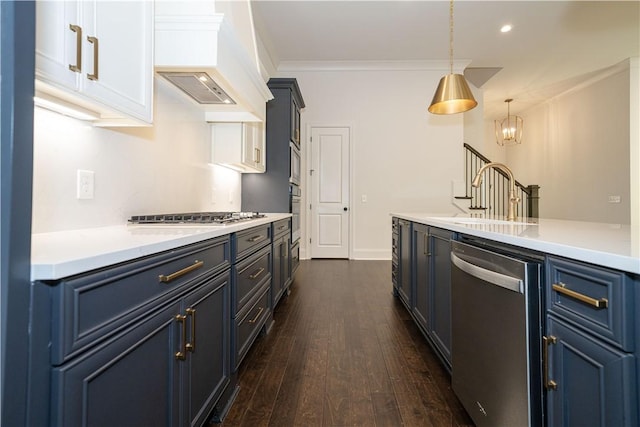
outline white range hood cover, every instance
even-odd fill
[[[155,72],[168,72],[193,73],[194,79],[202,73],[209,75],[222,90],[231,97],[234,103],[200,104],[192,97],[187,97],[190,101],[201,107],[208,122],[227,121],[264,121],[266,113],[266,102],[273,97],[258,70],[258,66],[238,39],[231,25],[225,22],[223,14],[201,15],[203,16],[167,15],[155,16]]]

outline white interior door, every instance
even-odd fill
[[[350,173],[349,169],[350,159],[350,133],[348,128],[313,127],[311,130],[312,164],[310,169],[312,189],[311,214],[312,229],[310,246],[312,258],[349,258],[349,224],[350,212],[349,203]]]

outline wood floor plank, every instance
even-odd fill
[[[249,406],[243,417],[241,425],[249,427],[254,426],[268,426],[276,399],[284,376],[295,338],[286,336],[280,336],[276,343],[274,343],[274,352],[268,367],[261,377]]]
[[[390,261],[313,260],[302,262],[288,296],[284,296],[274,311],[274,323],[270,333],[259,338],[248,354],[239,371],[240,392],[222,426],[341,426],[364,426],[469,427],[473,424],[451,389],[450,376],[404,306],[392,293]]]
[[[371,424],[380,427],[395,427],[403,425],[402,420],[395,396],[393,393],[387,393],[373,392],[371,397],[375,415],[374,424]]]
[[[313,337],[309,343],[309,350],[305,362],[305,372],[302,382],[301,390],[295,418],[293,426],[322,426],[323,422],[323,410],[327,368],[328,352],[328,337]]]

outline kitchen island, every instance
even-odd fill
[[[593,223],[544,219],[527,219],[506,222],[503,218],[483,218],[415,213],[394,213],[392,221],[392,278],[394,294],[405,306],[447,368],[452,372],[453,388],[456,393],[456,375],[469,357],[460,355],[465,343],[459,332],[484,322],[477,319],[465,324],[482,307],[492,307],[491,312],[502,312],[503,308],[494,299],[484,299],[485,295],[498,295],[489,289],[496,279],[485,273],[487,268],[502,268],[496,262],[501,255],[527,262],[536,280],[520,282],[527,314],[521,318],[506,317],[502,322],[487,324],[485,330],[491,335],[473,334],[476,358],[481,358],[482,343],[503,335],[502,323],[524,322],[527,328],[526,368],[529,385],[530,425],[567,426],[571,425],[636,426],[640,417],[637,388],[640,383],[640,317],[636,313],[640,303],[640,234],[626,225]],[[459,395],[469,413],[478,425],[503,411],[478,404],[467,396]],[[479,248],[494,262],[476,259],[476,264],[465,268],[451,251],[463,245]],[[471,289],[480,293],[470,306],[461,303]],[[512,340],[504,340],[496,346],[507,352]]]
[[[546,253],[586,262],[635,274],[640,274],[640,230],[632,230],[628,224],[610,224],[536,218],[527,218],[512,222],[506,221],[502,218],[485,219],[459,215],[455,216],[439,214],[419,213],[393,213],[392,216],[427,225],[438,227],[457,232]]]

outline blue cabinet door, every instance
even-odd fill
[[[430,248],[432,268],[430,284],[430,298],[432,302],[430,309],[430,333],[435,344],[449,365],[451,364],[451,267],[450,256],[451,252],[450,233],[432,228],[430,228]]]
[[[175,319],[180,310],[181,304],[177,302],[137,323],[134,327],[81,356],[52,370],[52,425],[57,426],[181,426],[179,413],[180,393],[180,361],[175,357],[181,346],[181,327]]]
[[[282,237],[278,237],[273,239],[272,248],[272,260],[273,264],[272,269],[272,308],[275,308],[283,293],[283,273],[282,264],[284,256],[283,247],[284,242]]]
[[[412,231],[411,222],[404,220],[399,220],[399,234],[400,246],[399,263],[398,294],[401,300],[407,308],[409,310],[411,310],[411,285],[412,281],[411,262],[411,243]]]
[[[556,388],[547,391],[548,427],[572,426],[579,427],[637,426],[637,393],[635,381],[635,355],[618,350],[603,342],[582,332],[570,325],[552,316],[547,316],[547,335],[555,338],[555,343],[549,345],[549,380],[556,384]]]
[[[428,227],[425,225],[413,223],[413,248],[414,278],[414,297],[412,310],[415,318],[418,323],[425,331],[429,330],[428,322],[430,298],[429,292],[430,282],[430,263]]]
[[[217,401],[229,383],[231,366],[230,359],[230,324],[231,320],[230,307],[230,271],[213,279],[186,298],[184,306],[188,329],[187,336],[188,344],[187,349],[186,362],[182,367],[187,370],[185,377],[189,380],[184,382],[183,398],[186,402],[188,413],[189,426],[198,426],[204,424]]]

